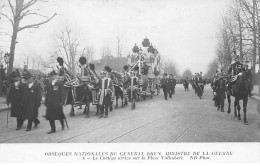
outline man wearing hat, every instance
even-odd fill
[[[16,130],[20,130],[26,117],[26,113],[24,107],[24,103],[22,102],[24,97],[26,86],[26,84],[22,83],[20,79],[20,74],[18,70],[15,70],[13,74],[14,84],[13,82],[11,86],[7,98],[7,105],[11,104],[11,117],[16,117],[17,119],[17,126]]]
[[[113,91],[113,85],[111,79],[109,77],[109,73],[105,70],[103,70],[100,74],[101,79],[98,81],[97,85],[100,90],[99,106],[101,107],[101,114],[99,118],[103,118],[104,116],[104,111],[105,113],[105,118],[109,117],[108,116],[108,106],[109,108],[112,104],[112,100],[111,99]]]
[[[46,134],[51,134],[56,132],[55,120],[59,120],[61,124],[62,128],[63,131],[65,127],[64,122],[65,116],[63,112],[63,107],[65,100],[65,89],[63,83],[59,81],[57,81],[57,74],[53,69],[53,71],[49,73],[48,78],[49,76],[49,81],[46,86],[46,92],[45,106],[47,107],[46,110],[46,119],[50,121],[49,122],[51,127],[51,130]]]
[[[26,113],[26,119],[28,119],[27,130],[25,131],[30,131],[32,127],[32,122],[34,122],[36,128],[40,122],[38,119],[38,108],[40,107],[41,101],[41,89],[38,84],[34,83],[33,76],[29,71],[25,71],[23,75],[23,76],[26,81],[26,88],[24,97],[24,106]]]
[[[174,75],[172,74],[169,75],[169,80],[168,85],[169,83],[168,88],[169,86],[169,92],[168,90],[169,94],[169,97],[172,98],[172,95],[175,94],[176,79],[172,76]]]
[[[168,100],[168,87],[169,81],[167,77],[167,75],[168,74],[164,73],[163,78],[161,80],[161,87],[163,88],[164,96],[165,100]]]

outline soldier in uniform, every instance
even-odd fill
[[[65,117],[63,111],[63,107],[65,100],[65,90],[64,86],[62,82],[57,81],[57,73],[54,71],[53,71],[48,75],[49,77],[49,81],[46,86],[46,92],[45,106],[47,107],[46,112],[46,119],[50,121],[49,122],[51,127],[51,130],[46,134],[51,134],[56,132],[55,120],[59,120],[61,124],[62,128],[63,131],[65,127],[64,122]]]
[[[169,80],[168,85],[169,83],[168,87],[169,85],[169,92],[168,90],[169,94],[169,97],[172,98],[172,95],[175,94],[176,79],[172,76],[174,75],[172,74],[169,75]]]
[[[105,118],[109,117],[108,116],[108,106],[109,108],[112,104],[112,99],[111,101],[113,86],[111,79],[109,77],[109,73],[104,70],[100,73],[101,78],[98,82],[97,85],[100,90],[99,106],[101,107],[101,114],[99,118],[103,118],[104,116],[104,111],[105,113]]]
[[[18,70],[16,70],[13,75],[14,81],[14,83],[12,83],[10,90],[7,97],[7,105],[11,104],[11,117],[16,117],[17,119],[17,126],[16,130],[20,130],[24,122],[26,113],[25,112],[24,105],[23,101],[26,87],[26,84],[22,83],[20,78],[20,74]]]
[[[36,128],[40,123],[40,122],[38,119],[38,108],[40,107],[41,101],[41,89],[38,84],[34,83],[33,76],[29,71],[25,71],[24,75],[23,75],[27,85],[26,86],[24,98],[25,102],[23,103],[25,104],[24,106],[26,113],[26,119],[28,119],[27,130],[25,131],[30,131],[32,127],[32,122],[34,122]]]
[[[111,79],[112,88],[111,91],[112,89],[112,94],[111,98],[115,97],[114,96],[114,88],[112,80],[114,79],[114,75],[112,74],[112,70],[109,66],[105,66],[104,69],[107,73],[107,77]],[[110,112],[113,111],[113,106],[112,108],[113,102],[114,101],[111,101],[111,105],[109,106]]]
[[[161,87],[163,88],[164,96],[165,100],[168,100],[168,89],[169,81],[167,77],[167,75],[168,74],[164,73],[163,78],[161,80]]]
[[[135,67],[137,68],[134,68],[134,72],[130,73],[130,80],[129,78],[130,83],[130,87],[129,91],[130,95],[129,95],[132,100],[132,108],[131,108],[132,110],[135,109],[136,105],[135,104],[136,98],[137,100],[138,93],[139,77],[142,77],[139,74],[139,67]]]
[[[183,84],[184,84],[184,87],[186,84],[185,92],[187,90],[188,92],[189,90],[189,81],[188,77],[186,77]],[[188,89],[186,89],[186,88],[187,88]]]
[[[202,92],[204,92],[204,83],[202,75],[202,73],[201,71],[198,75],[198,79],[199,87],[200,87]]]

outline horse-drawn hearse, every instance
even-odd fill
[[[128,64],[131,68],[130,69],[135,72],[139,79],[139,83],[137,97],[138,101],[141,97],[145,100],[147,96],[150,96],[150,98],[153,98],[154,94],[159,94],[160,90],[160,82],[159,78],[160,68],[160,56],[158,53],[157,49],[156,49],[150,44],[149,39],[145,38],[142,44],[144,48],[142,49],[135,45],[132,50],[133,52],[132,54],[128,56]]]

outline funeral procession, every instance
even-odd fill
[[[98,0],[55,0],[51,1],[41,0],[0,0],[0,144],[19,143],[133,143],[242,142],[260,142],[260,63],[260,12],[260,1],[252,0],[228,0],[208,1],[188,0],[183,3],[179,0],[174,1],[144,0],[127,1],[113,0],[104,1]]]

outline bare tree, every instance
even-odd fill
[[[209,63],[207,72],[206,73],[204,76],[208,78],[213,78],[214,73],[215,75],[216,69],[217,71],[219,67],[218,62],[215,58],[214,60]]]
[[[192,77],[192,73],[190,69],[187,69],[183,72],[182,77],[187,78],[185,77],[191,78]]]
[[[121,44],[121,40],[119,36],[117,36],[117,57],[120,58],[121,56],[122,49]]]
[[[71,72],[76,73],[78,66],[77,64],[78,62],[79,57],[82,56],[86,57],[87,60],[90,60],[92,58],[94,51],[92,48],[88,47],[82,47],[80,43],[79,36],[77,36],[69,25],[66,25],[57,35],[57,42],[58,44],[55,52],[53,53],[52,53],[51,57],[56,59],[59,56],[63,58],[65,64]]]
[[[102,59],[106,57],[112,57],[112,52],[110,48],[108,47],[102,47],[101,50],[101,57]]]
[[[8,0],[8,5],[6,5],[10,8],[11,12],[11,18],[8,14],[0,13],[0,14],[10,21],[13,30],[12,34],[10,50],[10,56],[8,74],[10,74],[13,70],[14,54],[15,52],[16,40],[19,32],[26,29],[31,28],[38,28],[42,25],[47,23],[54,18],[57,14],[55,13],[50,17],[45,16],[39,13],[39,9],[33,9],[33,8],[36,4],[49,2],[46,0],[15,0],[15,2],[11,2],[11,0]],[[22,27],[20,27],[20,23],[21,23],[23,19],[31,16],[37,16],[42,17],[45,19],[43,21],[36,23],[29,24]]]

